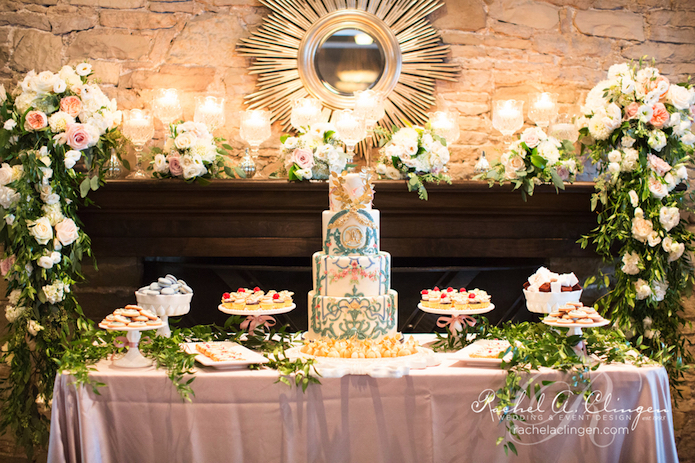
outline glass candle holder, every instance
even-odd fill
[[[355,100],[355,104],[354,113],[365,120],[365,128],[369,135],[372,133],[378,121],[382,119],[385,115],[385,95],[381,92],[369,89],[367,90],[354,92]]]
[[[155,92],[152,103],[152,107],[153,115],[159,119],[165,126],[167,126],[181,117],[181,105],[179,99],[177,89],[170,88],[172,89],[160,89]]]
[[[365,119],[361,118],[351,110],[346,109],[333,112],[333,121],[336,128],[336,133],[346,146],[347,152],[348,164],[352,164],[354,155],[354,147],[367,135],[366,130]]]
[[[225,99],[220,97],[208,96],[203,97],[195,97],[195,105],[194,121],[196,122],[205,124],[210,132],[211,134],[216,129],[224,125],[225,121],[224,105]]]
[[[455,115],[451,113],[442,111],[436,111],[438,112],[427,114],[430,116],[429,123],[435,134],[445,139],[448,146],[456,142],[460,136],[460,130]]]
[[[255,160],[258,155],[260,145],[271,136],[271,121],[270,123],[271,114],[269,111],[259,110],[247,110],[240,112],[240,135],[242,139],[248,143],[251,149],[251,160],[255,169]],[[248,163],[248,153],[243,161]]]
[[[291,115],[291,123],[294,128],[298,130],[313,126],[321,121],[321,117],[322,105],[319,99],[311,98],[298,98],[293,101]]]
[[[571,114],[559,114],[554,122],[550,125],[549,135],[561,141],[564,140],[568,140],[572,143],[576,143],[579,137],[579,132]]]
[[[537,126],[545,129],[553,122],[558,113],[557,100],[557,94],[545,92],[540,93],[533,93],[530,97],[529,118],[535,122]]]
[[[513,100],[498,100],[493,103],[493,114],[492,121],[493,127],[502,133],[505,138],[506,143],[511,142],[511,136],[523,126],[523,101]]]
[[[153,119],[149,111],[137,109],[128,111],[124,111],[122,134],[131,141],[135,147],[136,161],[136,169],[125,178],[131,179],[144,179],[150,177],[142,168],[141,164],[142,152],[146,143],[154,136],[154,128]]]

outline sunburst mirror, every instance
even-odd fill
[[[243,38],[237,46],[239,53],[255,58],[249,72],[258,75],[256,91],[245,98],[249,108],[271,110],[273,121],[279,121],[286,131],[289,127],[293,99],[310,96],[318,98],[329,111],[354,107],[354,91],[370,88],[387,94],[386,115],[380,124],[389,127],[393,124],[400,126],[406,121],[423,125],[427,120],[427,112],[434,104],[435,79],[456,81],[458,65],[444,62],[450,47],[441,43],[440,34],[430,23],[427,16],[444,5],[438,0],[259,0],[272,11],[264,18],[263,23],[249,38]]]

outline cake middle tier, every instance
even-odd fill
[[[335,255],[373,255],[379,253],[380,237],[380,215],[378,210],[367,210],[361,209],[351,210],[347,209],[336,212],[330,211],[322,211],[322,234],[323,250],[326,254]]]
[[[328,255],[323,252],[315,252],[312,258],[312,274],[315,294],[326,296],[342,297],[352,293],[359,293],[369,295],[382,295],[387,294],[390,287],[391,263],[391,255],[386,252],[379,252],[374,255],[363,256],[357,255],[348,256],[337,255]]]
[[[379,339],[385,336],[395,336],[397,328],[397,291],[389,290],[387,295],[373,296],[356,293],[341,297],[321,296],[312,291],[308,293],[309,313],[309,324],[306,339],[317,339],[325,336],[334,339],[356,337],[360,339]]]

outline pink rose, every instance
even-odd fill
[[[169,170],[172,176],[179,176],[183,174],[183,167],[181,166],[180,157],[179,155],[171,155],[171,154],[167,156],[167,160],[169,164]]]
[[[647,155],[649,168],[660,176],[664,176],[664,174],[673,168],[665,161],[659,157],[651,153]]]
[[[89,147],[91,141],[91,136],[83,124],[69,124],[66,131],[67,143],[72,149],[77,150],[83,150]]]
[[[72,219],[67,218],[62,220],[62,221],[55,225],[55,233],[56,237],[60,242],[63,246],[67,246],[71,244],[76,241],[79,236],[78,232],[78,228],[75,223]]]
[[[300,169],[311,169],[314,165],[314,159],[312,151],[307,149],[298,149],[300,148],[294,150],[293,155],[293,162],[298,165]]]
[[[526,144],[529,149],[532,149],[538,146],[540,142],[540,137],[538,132],[535,127],[525,129],[520,138],[522,142]]]
[[[4,277],[8,273],[14,264],[16,260],[16,255],[12,255],[7,258],[0,261],[0,272]]]
[[[627,119],[632,119],[636,117],[637,117],[638,111],[639,113],[640,104],[636,102],[632,102],[625,108],[626,116]]]
[[[60,110],[65,112],[69,114],[70,116],[75,117],[81,112],[82,108],[82,103],[80,99],[76,96],[70,96],[63,98],[60,102]]]
[[[563,181],[567,181],[570,177],[570,173],[568,168],[564,165],[560,165],[556,167],[556,171],[558,175]]]
[[[670,119],[670,115],[663,103],[656,103],[653,107],[653,114],[650,122],[653,126],[657,128],[661,128]]]
[[[29,111],[26,116],[25,125],[25,130],[39,130],[47,127],[48,123],[48,119],[45,113],[38,111]]]

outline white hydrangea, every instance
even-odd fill
[[[23,314],[26,309],[25,307],[19,307],[12,305],[7,305],[5,308],[5,316],[8,322],[13,323]]]
[[[51,130],[53,133],[57,133],[66,131],[69,124],[73,124],[75,121],[75,119],[67,113],[62,111],[58,111],[53,114],[48,118],[48,122]]]
[[[605,125],[604,120],[605,118],[595,116],[590,119],[588,127],[591,135],[594,139],[599,140],[606,140],[610,135],[612,131]]]

